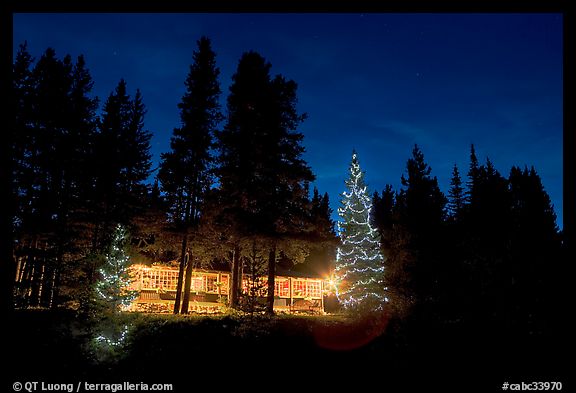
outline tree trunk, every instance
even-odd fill
[[[186,252],[188,236],[187,231],[185,231],[182,240],[181,257],[178,276],[175,301],[173,312],[174,314],[178,314],[180,310],[180,307],[182,290],[184,271],[186,264]]]
[[[274,245],[273,248],[270,250],[268,264],[268,272],[267,293],[267,297],[266,314],[270,315],[274,315],[274,309],[273,311],[274,301],[275,278],[276,258],[276,248]]]
[[[51,289],[53,283],[51,281],[51,274],[54,267],[50,260],[49,262],[45,264],[41,267],[40,282],[40,293],[39,291],[40,303],[39,301],[41,307],[50,307]]]
[[[38,255],[39,251],[37,248],[33,251],[35,255],[33,258],[31,280],[31,288],[29,298],[29,306],[34,307],[39,306],[39,302],[40,300],[39,296],[40,292],[40,281],[41,267],[44,262],[45,264],[45,257],[41,257]]]
[[[192,259],[194,258],[187,252],[187,260],[185,278],[183,298],[181,310],[181,314],[187,314],[189,309],[191,282],[192,274],[194,265]]]
[[[44,256],[42,261],[43,265],[47,267],[50,266],[50,269],[44,269],[50,271],[50,274],[45,277],[50,283],[46,293],[47,299],[47,307],[55,310],[61,301],[60,296],[60,285],[62,280],[63,260],[63,254],[58,249],[58,253],[54,258],[48,248],[47,242],[44,247]]]
[[[24,268],[21,279],[19,283],[19,293],[20,301],[21,305],[25,306],[29,306],[30,302],[30,295],[32,288],[31,289],[33,266],[34,262],[32,258],[31,252],[31,244],[26,250],[25,259],[25,263]]]
[[[47,279],[50,283],[50,289],[48,293],[48,298],[47,302],[49,308],[53,309],[57,308],[60,304],[62,300],[60,296],[60,286],[62,279],[62,275],[65,267],[64,264],[64,247],[63,245],[64,241],[62,237],[59,237],[58,241],[57,254],[55,260],[49,259],[45,262],[47,266],[52,265],[52,269],[50,269],[52,274],[52,280],[49,276]],[[55,263],[55,266],[52,264]]]
[[[240,251],[239,246],[236,245],[234,248],[232,258],[232,264],[230,286],[229,291],[230,295],[229,304],[232,309],[237,309],[239,300],[239,292],[238,288],[240,287],[239,283],[240,279]]]
[[[238,264],[237,284],[235,288],[236,290],[237,298],[237,302],[239,303],[241,295],[242,295],[243,281],[243,261],[241,257],[240,256],[240,251],[238,248],[237,266]]]
[[[49,301],[48,307],[51,309],[55,309],[58,305],[60,300],[59,299],[59,293],[61,277],[61,269],[57,267],[52,271],[52,284],[50,292]]]

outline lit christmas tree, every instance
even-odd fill
[[[106,262],[99,272],[102,278],[96,285],[96,291],[100,299],[114,312],[128,308],[137,295],[137,292],[129,289],[130,281],[130,277],[128,269],[130,263],[129,258],[125,251],[125,246],[127,238],[127,232],[121,225],[117,225],[115,230],[110,248],[105,257]]]
[[[362,312],[380,310],[388,300],[385,294],[386,290],[384,286],[384,258],[380,251],[379,236],[377,230],[370,225],[370,212],[372,205],[364,180],[364,174],[361,170],[356,153],[354,150],[350,170],[350,177],[345,182],[348,192],[344,192],[338,212],[341,219],[338,223],[338,229],[342,245],[338,248],[335,271],[338,283],[337,290],[338,298],[347,310]]]

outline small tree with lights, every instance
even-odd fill
[[[372,203],[364,179],[364,173],[360,167],[356,152],[354,150],[350,167],[350,176],[345,182],[347,189],[342,195],[341,207],[337,210],[341,219],[338,223],[338,228],[341,244],[337,251],[336,265],[335,270],[337,281],[337,297],[346,310],[353,313],[367,314],[376,311],[383,310],[384,304],[388,301],[384,284],[384,258],[381,252],[378,231],[370,225],[370,214]]]
[[[129,289],[130,279],[128,268],[130,263],[129,258],[125,250],[127,238],[127,230],[121,225],[117,225],[114,232],[109,250],[105,255],[105,263],[99,270],[102,279],[97,282],[96,287],[96,292],[99,298],[110,311],[116,312],[126,308],[133,302],[138,293]]]
[[[104,263],[98,272],[102,278],[96,284],[95,290],[97,299],[101,312],[96,321],[93,329],[94,333],[92,352],[96,359],[100,360],[113,361],[117,360],[122,354],[121,348],[125,345],[127,336],[129,332],[129,326],[119,312],[129,307],[137,295],[137,291],[130,290],[129,257],[126,252],[127,230],[121,225],[117,225],[114,231],[109,249],[104,255]]]

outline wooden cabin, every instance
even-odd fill
[[[132,278],[130,289],[138,292],[138,296],[129,309],[133,311],[165,313],[173,312],[178,276],[178,268],[158,265],[147,266],[143,265],[133,265],[130,271]],[[275,279],[275,293],[274,310],[278,312],[293,313],[324,313],[324,299],[326,284],[322,278],[307,277],[291,272],[285,272],[284,275],[277,275]],[[222,271],[195,269],[192,274],[189,311],[199,313],[218,313],[224,311],[229,295],[230,272]],[[262,300],[266,298],[266,277],[262,277],[257,280],[259,290],[255,295]],[[250,293],[250,288],[254,288],[254,282],[244,275],[242,281],[242,291],[244,295]]]

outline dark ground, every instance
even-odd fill
[[[330,390],[375,391],[480,391],[487,392],[502,391],[502,383],[559,381],[563,383],[563,391],[569,391],[573,354],[560,333],[547,336],[525,336],[487,326],[462,327],[455,324],[432,327],[413,321],[398,321],[362,322],[355,325],[339,316],[252,318],[231,315],[215,317],[184,317],[129,314],[121,317],[133,326],[125,348],[110,352],[92,346],[86,321],[70,312],[32,311],[16,311],[8,320],[7,351],[3,351],[8,365],[3,371],[3,385],[0,392],[11,392],[13,382],[40,381],[59,383],[84,382],[124,382],[172,383],[176,392],[212,391],[219,392],[238,384],[240,391],[265,390],[269,374],[274,378],[273,391],[292,391]]]

